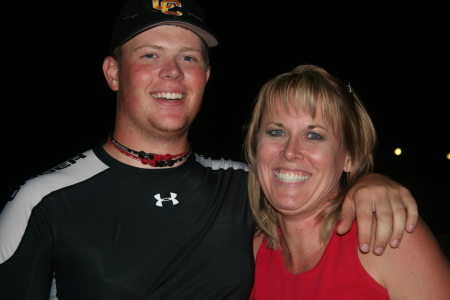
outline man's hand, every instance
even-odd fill
[[[418,221],[418,210],[417,205],[409,190],[385,176],[380,174],[371,173],[360,178],[354,186],[348,191],[342,207],[341,222],[337,229],[337,234],[344,234],[349,231],[356,215],[358,230],[359,247],[364,254],[370,250],[372,229],[372,219],[376,217],[376,231],[373,252],[377,255],[381,255],[388,243],[389,238],[391,247],[398,247],[405,231],[412,233]]]

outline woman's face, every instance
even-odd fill
[[[258,136],[257,155],[257,173],[263,191],[268,200],[277,211],[283,215],[297,216],[301,213],[302,217],[317,213],[324,203],[339,191],[339,181],[343,171],[350,172],[351,162],[350,156],[339,138],[335,136],[332,128],[327,128],[322,118],[319,102],[316,115],[314,119],[301,110],[297,112],[291,106],[288,113],[282,105],[278,104],[273,114],[264,116],[262,120]]]

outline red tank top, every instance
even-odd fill
[[[256,267],[254,288],[250,297],[251,300],[259,300],[266,299],[270,300],[311,299],[363,299],[367,300],[374,299],[389,299],[387,291],[369,275],[361,264],[358,255],[358,244],[356,223],[354,223],[350,232],[342,237],[334,232],[319,262],[311,270],[298,274],[294,274],[288,271],[283,264],[280,249],[274,250],[266,248],[267,238],[263,241],[256,258]]]

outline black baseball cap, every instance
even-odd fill
[[[156,0],[129,0],[123,7],[119,15],[113,28],[110,49],[111,54],[117,46],[121,45],[139,33],[156,26],[163,25],[177,25],[185,28],[195,33],[206,43],[208,47],[212,47],[217,46],[218,42],[215,36],[207,30],[206,25],[205,16],[203,10],[198,3],[192,0],[180,0],[176,1]]]

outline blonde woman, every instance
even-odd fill
[[[319,67],[307,65],[299,67],[268,82],[262,89],[258,98],[246,140],[246,153],[250,165],[249,186],[251,208],[259,228],[259,233],[254,240],[256,259],[255,283],[251,299],[450,299],[450,266],[431,233],[421,219],[414,233],[405,235],[399,248],[386,248],[384,255],[378,256],[371,252],[364,254],[359,250],[355,222],[349,234],[340,236],[335,233],[341,207],[346,191],[363,175],[371,171],[373,163],[373,150],[376,140],[375,130],[369,117],[358,97],[348,87]]]

